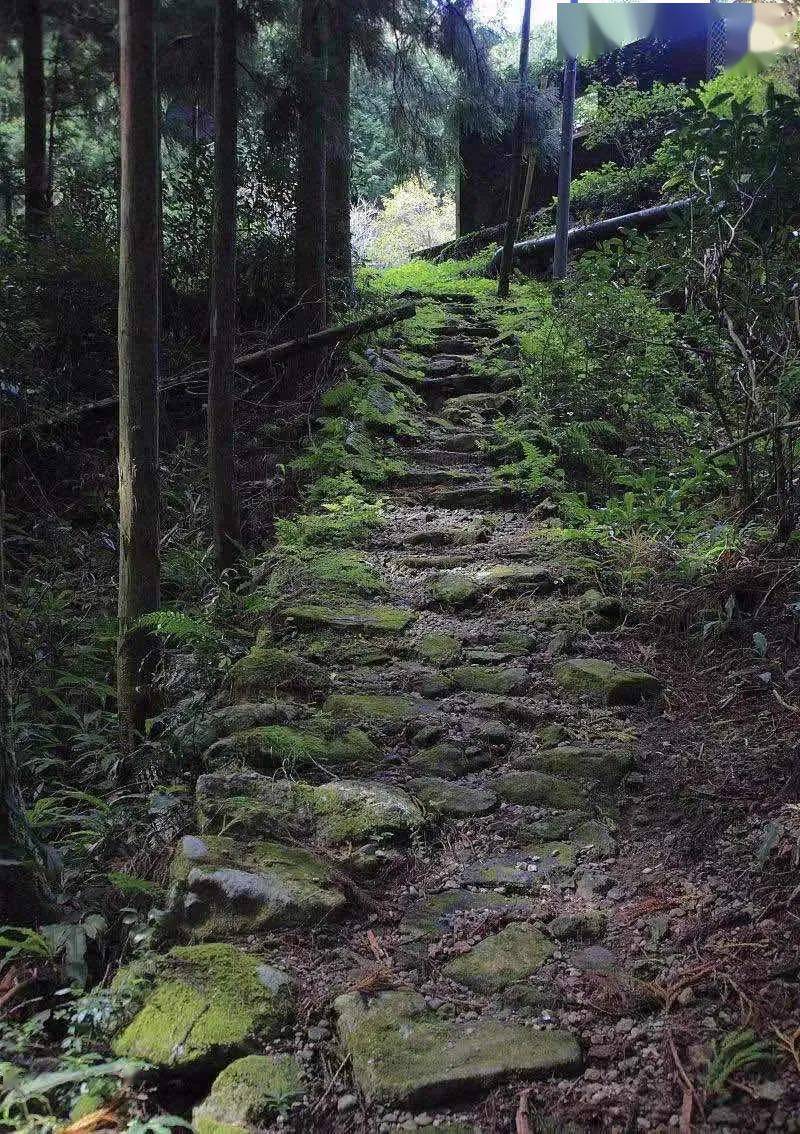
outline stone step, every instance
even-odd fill
[[[425,366],[425,378],[442,378],[470,373],[469,362],[463,357],[436,356],[430,359]]]
[[[479,348],[476,342],[464,337],[449,336],[441,338],[430,344],[417,344],[416,353],[426,356],[449,355],[463,356],[476,354]]]
[[[395,483],[416,487],[432,487],[446,485],[452,486],[462,483],[467,484],[472,482],[474,478],[474,472],[449,466],[436,467],[430,466],[426,467],[410,467],[393,479]]]
[[[433,489],[426,495],[425,499],[429,506],[455,510],[473,510],[484,509],[491,511],[514,510],[528,510],[531,506],[530,495],[512,487],[476,481],[471,484],[466,484],[455,487]]]
[[[471,466],[480,465],[483,456],[478,452],[466,452],[455,449],[440,448],[434,449],[424,449],[414,448],[413,455],[415,462],[419,465],[425,465],[430,464],[438,466]]]

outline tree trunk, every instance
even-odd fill
[[[326,254],[328,273],[333,292],[348,301],[352,296],[353,286],[350,216],[351,168],[350,140],[351,74],[351,21],[350,0],[340,0],[331,28],[328,82],[328,114],[326,136],[326,209],[327,213]]]
[[[22,25],[24,130],[25,228],[28,236],[37,236],[42,230],[47,220],[46,107],[43,41],[44,36],[41,0],[22,0]]]
[[[55,130],[58,107],[60,69],[62,42],[60,34],[55,42],[52,66],[49,117],[47,149],[47,204],[48,210],[52,209],[55,162]]]
[[[559,167],[556,231],[553,266],[553,279],[562,281],[566,276],[568,259],[569,237],[569,216],[574,140],[574,120],[577,68],[577,58],[569,56],[565,59],[562,101],[562,122]]]
[[[158,175],[159,167],[154,25],[155,0],[120,0],[120,123],[121,157],[118,346],[119,356],[119,484],[120,506],[119,624],[117,674],[120,735],[123,752],[132,750],[152,708],[152,673],[156,654],[151,636],[137,624],[142,615],[160,608],[158,383],[159,377],[159,255],[158,244],[159,210]]]
[[[531,0],[525,0],[521,31],[519,69],[519,80],[517,110],[514,128],[511,175],[509,189],[505,238],[500,266],[498,289],[498,296],[504,299],[508,296],[514,244],[524,142],[525,112],[530,35]]]
[[[211,508],[217,569],[221,572],[234,564],[239,552],[240,528],[235,472],[233,404],[236,304],[236,201],[237,177],[236,0],[217,0],[214,49],[214,115],[215,121],[214,198],[212,254],[208,407],[208,450]]]
[[[27,822],[19,787],[12,732],[11,658],[10,654],[4,568],[4,494],[2,490],[2,431],[0,422],[0,923],[34,925],[52,901],[45,875],[44,855]]]
[[[299,49],[301,68],[300,112],[298,121],[297,178],[295,236],[295,285],[297,305],[293,326],[297,335],[313,333],[322,329],[326,322],[326,290],[325,271],[326,249],[325,138],[326,35],[326,17],[322,0],[301,0],[300,9]]]
[[[536,165],[536,152],[532,146],[528,153],[528,159],[526,176],[520,208],[516,232],[516,239],[518,242],[521,238],[525,219],[528,209]]]

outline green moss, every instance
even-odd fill
[[[365,842],[376,837],[397,836],[408,836],[422,824],[422,814],[406,792],[375,782],[339,780],[316,788],[313,793],[313,807],[317,822],[317,834],[324,842],[336,844]]]
[[[285,1112],[292,1103],[303,1096],[304,1090],[302,1070],[297,1061],[290,1055],[252,1055],[236,1060],[223,1070],[213,1083],[210,1094],[193,1112],[192,1121],[196,1134],[246,1134],[255,1126],[262,1126],[279,1113]]]
[[[415,650],[419,657],[426,661],[438,666],[445,666],[455,664],[462,652],[462,642],[452,635],[444,633],[431,633],[418,640],[415,644]]]
[[[378,504],[368,502],[351,496],[345,498],[335,510],[320,514],[298,514],[292,520],[282,519],[275,522],[279,543],[288,547],[350,547],[360,543],[382,524],[382,511]]]
[[[332,627],[382,633],[400,633],[408,627],[416,616],[413,611],[384,606],[363,606],[353,605],[327,606],[319,604],[298,604],[287,606],[284,610],[284,616],[287,620],[300,627]]]
[[[487,276],[486,271],[491,254],[482,252],[471,259],[458,261],[444,261],[436,264],[421,260],[412,260],[402,265],[378,272],[365,269],[360,273],[359,282],[363,288],[381,294],[394,294],[398,292],[409,291],[432,295],[462,294],[466,296],[493,296],[496,291],[496,283]],[[406,324],[401,324],[401,331],[405,328]]]
[[[218,1068],[237,1055],[244,1054],[258,1042],[275,1037],[292,1017],[292,1001],[286,981],[257,958],[226,944],[217,943],[174,948],[154,962],[150,970],[141,970],[140,991],[149,984],[140,1009],[112,1044],[117,1056],[137,1058],[156,1065],[185,1072]],[[124,973],[113,986],[124,987],[127,979]]]
[[[569,692],[598,696],[606,700],[608,704],[629,704],[658,697],[664,687],[658,679],[644,671],[623,669],[614,663],[598,659],[569,659],[556,669],[556,678],[559,684]]]
[[[633,764],[630,754],[563,745],[558,747],[532,754],[518,761],[518,766],[573,779],[590,779],[612,784],[617,783]]]
[[[486,938],[467,952],[445,965],[443,971],[446,976],[478,992],[493,993],[532,976],[553,954],[555,947],[552,941],[532,925],[525,923],[512,923],[502,930]]]
[[[341,737],[322,734],[288,726],[272,725],[241,732],[215,744],[207,754],[207,759],[213,761],[222,758],[241,761],[257,770],[283,769],[288,773],[313,767],[320,769],[330,765],[340,766],[349,763],[365,766],[373,764],[378,754],[376,747],[362,731],[348,728]]]
[[[475,580],[464,574],[450,572],[440,576],[432,581],[429,588],[429,598],[432,603],[447,607],[456,609],[472,605],[477,601],[481,593],[481,589]]]
[[[499,777],[494,786],[499,796],[509,802],[525,805],[549,806],[559,810],[585,810],[585,797],[579,788],[573,783],[542,773],[532,771],[512,773]]]
[[[463,691],[489,693],[504,695],[519,690],[527,682],[527,672],[522,669],[506,669],[473,664],[455,667],[447,672],[445,679],[449,689]]]
[[[266,647],[256,647],[232,666],[229,672],[232,689],[235,695],[251,699],[255,696],[273,694],[278,691],[285,690],[308,693],[326,692],[330,684],[329,676],[319,667],[284,650]]]
[[[339,720],[374,729],[390,731],[397,731],[429,708],[426,703],[411,695],[385,695],[365,693],[361,694],[333,694],[324,702],[323,710]]]

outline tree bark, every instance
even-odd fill
[[[293,326],[297,335],[317,332],[325,326],[327,314],[325,269],[326,257],[325,124],[326,52],[326,19],[322,0],[300,0],[299,53],[302,68],[298,128],[295,240],[295,285],[297,305]]]
[[[351,168],[350,138],[351,82],[351,11],[350,0],[339,0],[331,26],[328,83],[328,114],[326,136],[326,210],[327,214],[326,251],[328,275],[333,293],[348,301],[353,295],[353,279],[350,218]]]
[[[507,298],[509,291],[509,282],[512,265],[518,203],[519,197],[524,140],[525,112],[530,35],[531,0],[525,0],[521,31],[519,69],[519,80],[517,110],[514,128],[511,177],[509,187],[507,216],[505,237],[500,265],[498,292],[499,298]]]
[[[55,41],[50,88],[50,99],[46,165],[47,171],[47,206],[48,210],[52,209],[55,165],[55,131],[58,108],[59,85],[62,42],[60,34]]]
[[[118,705],[122,751],[129,752],[137,742],[153,704],[152,681],[155,653],[152,637],[137,624],[142,615],[160,608],[158,387],[159,381],[159,206],[158,175],[159,167],[154,28],[155,0],[120,0],[120,126],[121,150],[120,239],[118,341],[119,365],[119,485],[120,507],[119,628],[117,667]]]
[[[47,219],[48,209],[47,190],[48,184],[46,158],[46,102],[43,39],[44,35],[41,0],[22,0],[23,97],[24,113],[24,177],[25,231],[30,238],[41,233]]]
[[[562,123],[559,168],[555,245],[553,264],[553,279],[562,280],[566,277],[569,245],[569,217],[574,141],[574,120],[577,70],[577,59],[570,55],[565,61],[562,100]]]
[[[11,659],[10,653],[4,565],[4,493],[2,487],[2,431],[0,422],[0,923],[34,925],[52,902],[45,871],[44,854],[28,824],[19,786],[12,731]],[[2,411],[2,401],[0,397],[0,415]]]
[[[215,135],[214,171],[215,191],[213,221],[208,404],[208,453],[211,507],[216,563],[219,572],[233,565],[239,554],[240,528],[235,469],[233,396],[236,310],[236,202],[237,180],[236,0],[217,0],[214,49],[214,101]]]

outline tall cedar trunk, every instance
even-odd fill
[[[325,271],[326,249],[325,128],[326,50],[326,15],[322,0],[300,0],[299,51],[302,69],[298,126],[295,243],[295,288],[297,296],[296,334],[313,333],[322,329],[326,322],[326,288]]]
[[[46,221],[48,208],[47,192],[46,135],[46,109],[42,11],[41,0],[22,0],[22,22],[24,126],[25,228],[29,237],[40,233]]]
[[[508,196],[506,229],[499,275],[498,296],[504,298],[508,297],[510,276],[512,265],[520,188],[525,126],[525,114],[530,34],[531,0],[525,0],[521,30],[517,111],[514,128],[511,175]]]
[[[574,140],[574,122],[577,68],[577,59],[573,56],[569,56],[565,59],[562,100],[562,121],[559,165],[556,230],[553,265],[553,277],[556,281],[565,279],[567,272],[569,244],[569,218]]]
[[[350,217],[351,165],[350,142],[351,84],[351,0],[340,0],[331,28],[328,64],[328,112],[326,135],[326,207],[327,211],[326,252],[329,279],[335,292],[346,299],[352,297],[353,285]]]
[[[123,751],[130,751],[142,731],[152,704],[152,672],[156,654],[151,636],[136,625],[141,616],[159,608],[160,596],[158,442],[159,312],[158,286],[159,168],[154,25],[155,0],[120,0],[120,120],[121,160],[118,348],[119,354],[119,485],[120,507],[119,624],[117,674],[120,735]]]
[[[235,474],[233,423],[233,393],[236,303],[236,187],[237,100],[236,83],[236,0],[217,0],[214,49],[214,107],[215,129],[214,178],[215,189],[213,227],[208,404],[208,451],[211,505],[216,561],[220,572],[236,561],[239,548],[240,530]]]
[[[2,489],[2,424],[0,420],[0,923],[34,925],[51,901],[44,870],[43,854],[28,825],[19,788],[12,732],[11,661],[10,653],[4,570],[4,495]]]

